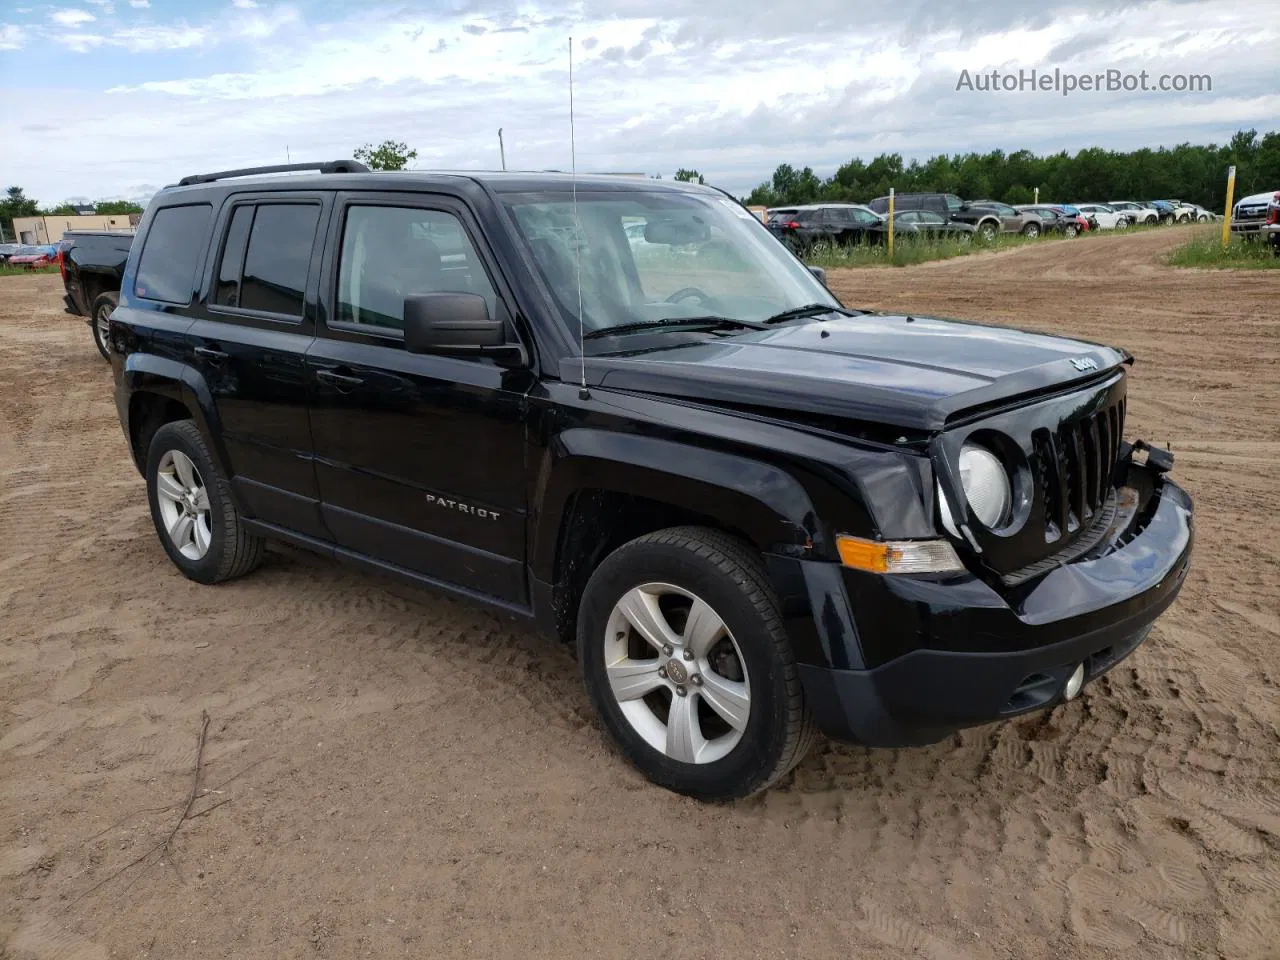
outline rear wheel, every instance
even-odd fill
[[[91,311],[93,339],[103,358],[109,360],[109,319],[118,304],[118,292],[106,292],[97,297],[92,305]]]
[[[1029,239],[1035,239],[1039,237],[1040,233],[1040,228],[1038,224],[1034,223],[1027,223],[1022,231],[1023,235]]]
[[[723,802],[768,788],[797,764],[812,742],[814,727],[802,693],[795,661],[759,557],[745,544],[716,530],[680,526],[635,539],[606,558],[591,576],[581,600],[577,644],[587,690],[604,724],[626,757],[656,784],[700,799]]]
[[[1074,224],[1068,224],[1063,227],[1062,232],[1065,238],[1073,238],[1077,236],[1079,232],[1078,226]]]
[[[200,431],[191,420],[166,423],[155,433],[150,446],[146,472],[148,495],[153,521],[162,545],[172,562],[189,578],[209,585],[248,573],[261,562],[264,541],[246,530],[241,522],[227,482],[217,470]]]
[[[1116,222],[1115,229],[1120,230],[1124,230],[1128,228],[1129,222],[1127,218],[1121,217]]]
[[[978,225],[976,232],[978,237],[985,242],[992,242],[996,236],[998,231],[997,224],[990,222],[985,222]]]

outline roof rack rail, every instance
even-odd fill
[[[370,171],[367,166],[357,160],[339,160],[326,162],[272,165],[186,176],[179,181],[179,186],[207,183],[233,178],[263,174],[299,171],[317,171],[323,174],[334,173],[365,173]]]

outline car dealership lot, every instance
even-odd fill
[[[751,956],[1105,957],[1266,956],[1280,940],[1280,433],[1280,282],[1266,274],[1173,270],[1159,262],[1182,230],[1043,244],[915,267],[832,272],[828,280],[846,304],[1003,322],[1117,344],[1137,355],[1127,435],[1173,445],[1176,475],[1196,498],[1198,546],[1186,589],[1145,646],[1070,706],[921,749],[877,752],[822,743],[782,787],[735,806],[707,807],[650,786],[605,744],[569,653],[475,607],[402,589],[292,550],[275,551],[258,575],[211,589],[183,580],[160,551],[112,404],[110,376],[81,321],[62,314],[58,276],[0,278],[0,946],[18,958],[134,956]],[[181,817],[190,791],[203,710],[210,716],[199,796],[169,848],[157,848]]]

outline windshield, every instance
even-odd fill
[[[840,305],[817,279],[796,260],[751,213],[730,199],[669,191],[578,192],[576,225],[570,192],[558,191],[516,196],[507,201],[516,223],[570,330],[577,336],[579,319],[578,272],[581,276],[581,317],[584,333],[620,326],[715,316],[760,322],[781,312],[813,304]]]

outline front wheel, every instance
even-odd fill
[[[1039,237],[1040,233],[1040,228],[1038,224],[1034,223],[1027,223],[1022,232],[1027,239],[1035,239]]]
[[[193,421],[185,420],[166,424],[156,432],[150,444],[146,473],[148,497],[155,529],[168,556],[186,577],[210,585],[248,573],[260,562],[263,552],[263,540],[244,529],[227,482],[218,472],[201,433]]]
[[[1127,218],[1121,217],[1115,222],[1115,230],[1124,230],[1128,228],[1129,222]]]
[[[109,318],[118,305],[118,292],[105,292],[95,299],[91,308],[91,327],[95,344],[104,359],[109,360]]]
[[[1077,236],[1079,232],[1079,230],[1077,226],[1073,224],[1065,225],[1062,231],[1065,238],[1073,238]]]
[[[704,800],[727,802],[768,788],[800,762],[813,739],[813,721],[805,703],[794,658],[761,561],[747,545],[721,532],[699,527],[677,527],[641,537],[619,548],[602,562],[588,581],[580,606],[577,642],[580,663],[589,695],[610,734],[628,759],[657,785]]]
[[[998,232],[997,226],[993,223],[988,222],[979,225],[976,232],[979,238],[984,242],[993,242]]]

